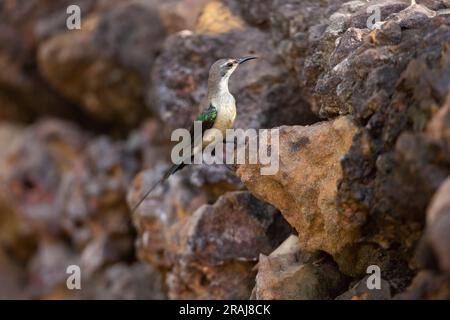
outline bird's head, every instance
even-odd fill
[[[209,74],[209,78],[214,81],[219,81],[223,79],[228,79],[231,75],[237,68],[240,65],[247,61],[258,58],[253,56],[238,58],[219,59],[211,66]]]

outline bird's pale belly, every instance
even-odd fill
[[[218,112],[217,118],[214,125],[215,128],[220,130],[224,136],[226,129],[232,128],[233,126],[236,115],[236,110],[234,106],[229,106],[231,107],[221,108]]]
[[[233,105],[228,107],[223,107],[218,110],[218,114],[215,122],[213,128],[218,129],[222,134],[224,140],[225,138],[226,130],[232,128],[236,117],[236,109]],[[214,133],[210,131],[206,131],[203,140],[203,146],[207,145],[215,141]]]

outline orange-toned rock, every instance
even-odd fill
[[[210,0],[172,0],[170,1],[165,1],[158,7],[161,20],[164,26],[168,33],[173,33],[184,30],[194,30],[196,26],[197,21],[205,5]]]
[[[237,171],[237,175],[254,195],[278,208],[289,223],[297,230],[301,248],[308,251],[322,250],[336,257],[343,248],[358,241],[359,233],[358,224],[351,221],[357,218],[339,213],[336,205],[337,190],[342,174],[340,161],[350,147],[357,128],[349,117],[340,117],[333,121],[323,122],[309,126],[285,126],[279,128],[279,171],[273,175],[260,175],[261,165],[242,164]],[[346,261],[338,261],[339,265]]]

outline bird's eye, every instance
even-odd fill
[[[227,66],[229,68],[230,68],[234,65],[232,64],[234,63],[231,62],[227,63],[226,67]]]

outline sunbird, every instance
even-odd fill
[[[202,151],[204,147],[208,146],[215,141],[215,137],[213,133],[207,130],[213,128],[219,130],[225,137],[226,130],[232,128],[236,117],[236,102],[228,87],[229,79],[235,70],[243,63],[258,58],[253,56],[248,57],[219,59],[211,66],[209,73],[207,94],[200,105],[202,112],[196,117],[195,121],[201,122],[202,131],[201,136],[202,140],[201,143],[191,143],[191,159],[197,153]],[[132,209],[133,213],[157,186],[165,181],[173,174],[185,167],[188,163],[182,162],[181,163],[172,165],[165,173],[144,195]],[[194,125],[193,123],[190,132],[192,137],[194,137]]]

